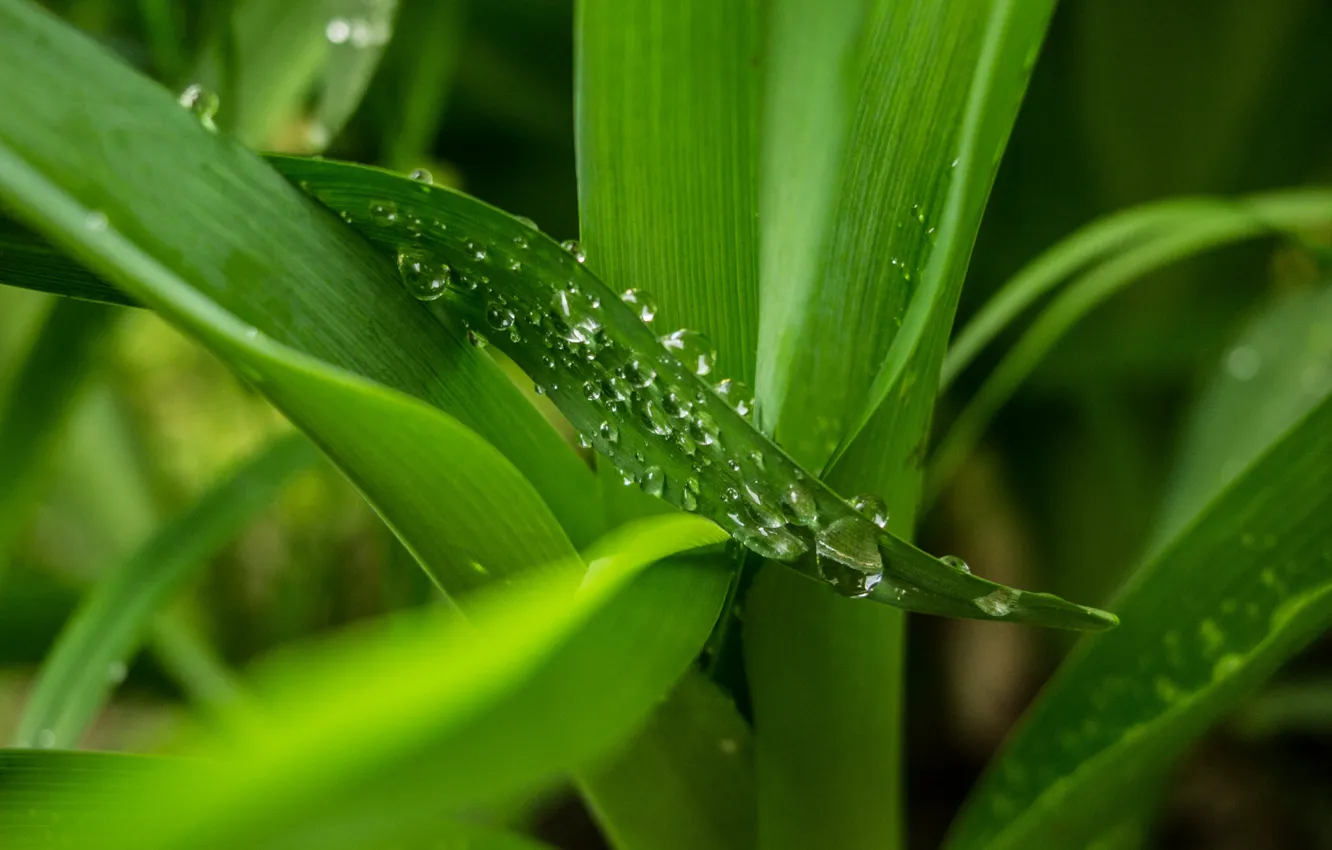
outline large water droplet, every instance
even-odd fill
[[[946,555],[939,558],[940,561],[948,566],[965,573],[970,573],[971,570],[967,562],[960,557],[952,555]]]
[[[488,340],[481,334],[470,328],[466,334],[467,340],[473,347],[480,348],[485,348],[488,344]]]
[[[610,375],[602,380],[602,388],[608,400],[619,401],[624,401],[630,398],[632,392],[632,388],[628,381],[617,375]]]
[[[727,378],[717,383],[714,389],[718,396],[742,416],[748,416],[752,410],[754,397],[751,389],[744,383],[735,379]]]
[[[660,338],[661,343],[686,367],[696,375],[703,376],[711,372],[715,361],[716,353],[711,343],[705,335],[688,329],[680,329]]]
[[[489,308],[486,315],[487,320],[490,325],[496,329],[502,330],[510,328],[513,324],[515,319],[515,315],[513,311],[501,305],[497,305]]]
[[[618,440],[618,428],[613,421],[608,420],[601,422],[597,431],[603,440],[613,443]]]
[[[583,390],[585,398],[590,401],[597,401],[601,395],[601,388],[595,382],[590,381],[583,383]]]
[[[839,594],[851,598],[862,598],[869,595],[881,582],[883,578],[882,572],[865,572],[830,558],[823,558],[818,561],[820,574]]]
[[[561,247],[569,253],[575,261],[581,264],[585,262],[586,258],[586,253],[579,243],[575,240],[570,239],[562,242]]]
[[[793,522],[802,526],[813,527],[818,525],[817,504],[812,494],[801,484],[793,482],[785,490],[782,495],[782,504]]]
[[[662,407],[668,414],[674,417],[681,418],[687,417],[690,413],[692,407],[689,402],[673,391],[665,393],[662,399]]]
[[[634,387],[645,388],[652,384],[656,377],[656,371],[647,360],[633,359],[620,370],[624,380]]]
[[[1004,588],[1000,588],[986,595],[973,600],[974,604],[983,612],[994,617],[1001,617],[1011,613],[1020,596],[1020,591]]]
[[[640,320],[645,323],[651,323],[655,317],[657,310],[656,303],[650,294],[642,290],[636,289],[629,289],[621,294],[622,301],[634,309]]]
[[[639,411],[640,418],[647,427],[655,434],[662,436],[669,436],[673,430],[670,419],[659,406],[650,399],[646,399],[640,406]]]
[[[708,446],[715,443],[719,435],[719,427],[711,415],[706,410],[699,410],[690,424],[690,431],[696,442],[701,445]]]
[[[178,101],[181,105],[191,110],[204,128],[211,132],[216,132],[216,126],[213,120],[221,103],[217,95],[198,84],[190,84],[179,94]]]
[[[856,510],[871,520],[874,524],[880,528],[886,527],[889,517],[886,505],[883,499],[875,494],[868,493],[855,496],[850,501],[850,505]]]
[[[818,556],[832,559],[865,573],[881,573],[883,568],[877,541],[877,529],[862,518],[846,516],[834,521],[815,535]]]
[[[428,185],[433,184],[433,175],[427,169],[419,168],[412,171],[409,176],[413,180]]]
[[[325,30],[325,35],[328,41],[335,45],[342,45],[349,41],[351,34],[351,25],[349,21],[341,17],[337,17],[330,20],[327,24]]]
[[[660,467],[654,466],[650,466],[644,472],[641,481],[641,487],[644,493],[656,497],[660,497],[663,495],[666,481],[666,477]]]
[[[400,249],[397,256],[397,264],[401,279],[410,294],[422,301],[433,301],[442,296],[451,281],[451,271],[447,265],[434,266],[427,255],[421,252],[408,249]]]
[[[765,558],[783,561],[793,561],[808,550],[808,546],[798,537],[783,528],[753,528],[741,527],[734,532],[734,538],[748,549]]]

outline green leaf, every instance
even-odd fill
[[[589,267],[618,291],[636,289],[650,294],[656,310],[655,333],[684,329],[704,335],[703,347],[716,346],[716,363],[707,364],[705,380],[753,383],[758,317],[757,208],[756,177],[761,35],[759,2],[585,0],[575,6],[575,121],[581,239]],[[721,751],[719,739],[739,749],[749,732],[731,704],[698,676],[683,681],[639,738],[606,768],[581,774],[580,788],[603,828],[621,850],[658,847],[741,848],[754,846],[752,765],[746,756]],[[600,464],[611,520],[659,510],[662,504],[619,486],[619,471],[607,463]],[[717,606],[721,599],[698,598],[699,606]]]
[[[197,81],[223,97],[217,121],[251,148],[271,148],[293,122],[303,127],[303,135],[293,140],[300,150],[321,152],[338,133],[360,101],[392,32],[397,0],[292,0],[276,3],[260,0],[239,0],[233,4],[196,74]],[[305,102],[318,82],[320,91],[312,121],[302,121]]]
[[[1149,272],[1217,247],[1275,232],[1291,232],[1332,222],[1332,192],[1316,189],[1299,189],[1258,195],[1236,201],[1186,200],[1167,205],[1151,205],[1095,223],[1046,252],[1005,286],[998,297],[1004,314],[1054,285],[1056,275],[1064,270],[1063,260],[1137,222],[1145,229],[1161,228],[1161,232],[1089,269],[1067,286],[1036,318],[955,420],[938,447],[932,465],[928,493],[936,494],[973,448],[990,420],[1059,340],[1089,311]],[[997,314],[984,315],[980,340],[998,330]],[[974,348],[967,348],[963,357],[970,356]]]
[[[200,849],[245,846],[319,831],[324,847],[376,846],[376,835],[547,787],[562,773],[604,753],[636,726],[692,661],[718,612],[698,610],[693,598],[727,582],[727,573],[687,559],[671,559],[647,571],[647,565],[690,548],[715,545],[727,539],[711,522],[675,514],[616,531],[587,554],[588,572],[579,585],[579,570],[547,569],[527,584],[480,590],[466,620],[435,608],[396,618],[390,627],[362,629],[327,644],[273,658],[256,676],[257,710],[236,712],[221,734],[203,737],[183,752],[192,759],[106,796],[88,811],[111,822],[123,813],[170,812],[119,835],[89,823],[101,846],[148,848],[187,846]]]
[[[1332,512],[1332,478],[1326,474],[1326,459],[1332,451],[1332,400],[1325,385],[1308,412],[1253,457],[1244,470],[1216,490],[1206,505],[1136,573],[1116,603],[1126,623],[1114,633],[1083,642],[1055,676],[979,786],[952,835],[949,847],[998,849],[1046,845],[1081,846],[1136,803],[1138,789],[1158,776],[1190,742],[1284,661],[1326,628],[1332,616],[1332,553],[1321,520]]]
[[[153,771],[171,767],[167,759],[109,753],[15,750],[0,750],[0,822],[0,843],[13,850],[55,850],[68,847],[87,816],[86,805],[111,788],[132,783]],[[523,837],[465,823],[435,821],[425,839],[389,841],[374,845],[392,850],[506,850],[549,850],[548,845]]]
[[[695,673],[682,679],[665,703],[657,708],[645,729],[603,769],[583,771],[580,785],[601,827],[614,847],[640,850],[732,850],[755,847],[755,813],[752,738],[748,724],[739,715],[732,700],[701,674]]]
[[[590,268],[617,291],[635,288],[652,294],[658,311],[652,327],[665,334],[683,326],[708,336],[718,353],[709,381],[726,377],[752,384],[757,341],[758,296],[756,164],[760,41],[758,0],[731,2],[645,0],[584,0],[576,6],[576,115],[580,232]]]
[[[204,127],[165,93],[44,13],[19,3],[0,6],[0,189],[15,211],[90,266],[203,342],[266,394],[340,466],[443,586],[458,594],[496,577],[567,558],[573,552],[564,530],[578,543],[590,539],[599,521],[591,474],[495,366],[456,337],[443,333],[401,288],[387,264],[332,217],[292,189],[252,154]],[[94,157],[80,140],[104,138]]]
[[[1181,444],[1187,447],[1173,475],[1160,516],[1155,538],[1162,542],[1176,536],[1206,503],[1211,494],[1223,488],[1271,443],[1305,415],[1332,389],[1332,289],[1299,292],[1279,301],[1246,330],[1227,353],[1223,366],[1195,409]],[[1328,196],[1328,220],[1332,220],[1332,196]]]
[[[422,166],[429,156],[438,131],[461,53],[465,28],[464,0],[402,0],[394,38],[388,49],[379,80],[384,82],[387,96],[392,98],[394,109],[389,112],[384,132],[382,160],[392,167],[405,171]]]
[[[66,625],[42,667],[18,725],[14,745],[66,748],[76,746],[117,682],[116,669],[123,671],[143,642],[155,617],[197,570],[244,526],[257,511],[264,509],[293,474],[311,465],[317,456],[307,440],[294,436],[278,439],[222,481],[179,517],[168,523],[141,548],[99,580]]]
[[[758,380],[760,420],[793,455],[814,468],[829,468],[828,481],[844,493],[872,491],[884,496],[896,533],[910,534],[917,510],[920,456],[935,395],[934,381],[981,212],[1050,12],[1052,3],[803,3],[793,0],[773,4],[766,99],[762,180],[762,310]],[[755,705],[763,847],[892,847],[901,845],[900,764],[902,620],[813,593],[770,569],[759,576],[747,605],[746,658]]]
[[[7,395],[0,399],[0,576],[33,505],[45,466],[87,379],[99,361],[101,346],[111,327],[116,311],[104,306],[62,299],[54,304],[19,373],[11,380]]]

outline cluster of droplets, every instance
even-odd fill
[[[392,35],[392,25],[395,2],[391,0],[360,0],[361,8],[354,13],[332,18],[325,23],[324,36],[330,44],[358,49],[381,47],[389,41]]]
[[[618,305],[603,304],[594,286],[580,287],[577,270],[587,257],[575,241],[562,244],[564,258],[539,254],[534,240],[522,233],[491,245],[451,231],[443,222],[424,222],[412,211],[389,201],[372,201],[368,217],[380,227],[404,230],[410,237],[398,251],[398,269],[406,290],[422,301],[448,300],[450,317],[460,322],[474,346],[510,341],[505,350],[535,383],[537,392],[549,395],[579,429],[579,443],[614,459],[627,484],[690,511],[703,511],[724,526],[740,544],[761,557],[793,563],[851,598],[869,595],[884,581],[885,563],[880,541],[889,516],[882,500],[870,494],[842,502],[803,474],[782,452],[745,434],[729,438],[723,429],[728,416],[751,417],[754,396],[743,383],[726,377],[709,389],[699,379],[710,379],[716,367],[715,350],[704,335],[684,328],[658,336],[649,329],[658,312],[652,296],[638,288],[624,292]],[[975,601],[986,614],[1004,615],[1015,599],[993,593]],[[419,241],[427,234],[453,246],[447,265]],[[523,284],[492,286],[491,276],[522,271]],[[887,586],[901,600],[909,590]],[[962,561],[947,561],[956,570],[967,571]],[[429,179],[414,174],[427,190]]]

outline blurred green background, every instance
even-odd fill
[[[1332,173],[1332,5],[1323,0],[1070,0],[1060,5],[994,190],[963,294],[960,322],[1039,251],[1098,216],[1144,201],[1183,194],[1223,194],[1326,182]],[[999,415],[985,441],[923,519],[922,543],[929,551],[957,553],[998,581],[1049,590],[1089,604],[1104,603],[1149,542],[1192,404],[1247,323],[1275,301],[1300,297],[1327,282],[1332,255],[1325,247],[1268,240],[1219,251],[1140,281],[1082,322]],[[0,729],[8,736],[32,673],[88,581],[283,425],[280,417],[205,353],[146,312],[124,311],[103,343],[108,356],[86,384],[43,480],[43,503],[22,529],[0,597]],[[578,234],[573,141],[571,4],[562,0],[402,1],[398,30],[362,102],[327,154],[407,170],[419,167],[505,210],[532,218],[557,239]],[[323,467],[301,477],[217,559],[180,608],[228,666],[240,667],[283,641],[436,598],[426,578],[340,475]],[[1161,847],[1278,848],[1332,845],[1332,642],[1320,639],[1181,764],[1162,805],[1155,841]],[[1065,634],[986,623],[913,617],[908,690],[909,790],[913,846],[934,847],[979,770],[1070,644]],[[193,80],[190,58],[227,4],[83,1],[46,4],[176,90]],[[87,743],[105,749],[151,749],[171,737],[182,697],[167,668],[145,652]],[[6,388],[52,301],[47,296],[0,287],[0,388]],[[571,848],[602,846],[578,804],[557,799],[534,817],[547,840]],[[1002,344],[966,372],[941,402],[935,420],[944,425],[995,362]],[[309,129],[297,117],[273,129],[265,147],[306,151]],[[176,39],[152,36],[164,19],[176,27]],[[230,121],[224,92],[219,124]]]

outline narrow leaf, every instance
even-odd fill
[[[1332,622],[1332,552],[1320,521],[1332,512],[1332,477],[1326,474],[1326,459],[1332,451],[1332,399],[1323,388],[1320,402],[1210,499],[1207,505],[1140,569],[1116,603],[1126,624],[1114,633],[1085,641],[1061,668],[980,785],[953,832],[949,847],[998,849],[1049,845],[1082,846],[1135,801],[1137,788],[1169,766],[1180,752],[1230,707]]]
[[[43,665],[19,723],[14,745],[68,748],[76,746],[117,682],[116,670],[123,671],[145,639],[154,618],[192,576],[260,510],[268,506],[279,489],[295,473],[311,465],[317,455],[304,437],[282,438],[246,462],[177,518],[168,523],[125,561],[102,576],[67,623]]]

